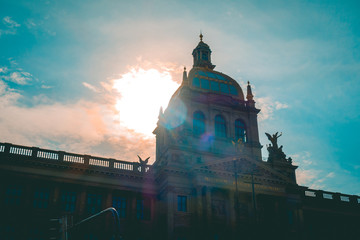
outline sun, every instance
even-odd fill
[[[129,72],[125,74],[123,74],[121,78],[115,80],[114,83],[113,88],[120,93],[120,98],[117,99],[115,106],[119,113],[118,117],[120,121],[120,124],[139,133],[142,133],[148,136],[153,136],[152,131],[155,129],[158,117],[160,107],[166,107],[174,91],[178,88],[179,84],[174,82],[169,71],[162,71],[152,68],[147,70],[140,68],[131,68]]]

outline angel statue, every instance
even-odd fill
[[[139,155],[137,155],[139,159],[140,167],[140,172],[145,172],[146,166],[150,157],[149,157],[144,160],[143,161]]]
[[[137,155],[139,159],[140,165],[146,165],[147,164],[150,157],[149,157],[144,160],[143,161],[139,155]]]
[[[271,142],[274,149],[279,149],[277,142],[277,140],[281,135],[282,137],[282,133],[281,132],[279,136],[277,131],[276,133],[271,136],[269,133],[265,133],[269,140]]]

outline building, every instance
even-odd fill
[[[236,81],[223,73],[215,71],[211,59],[211,51],[200,35],[200,42],[192,52],[194,64],[189,73],[184,69],[182,84],[173,95],[167,109],[159,112],[159,119],[154,133],[156,137],[156,162],[151,165],[139,158],[139,162],[131,162],[9,144],[0,142],[1,239],[48,239],[52,236],[50,219],[58,219],[65,216],[69,226],[108,207],[114,206],[119,213],[122,236],[126,239],[334,239],[357,239],[360,234],[358,226],[360,217],[360,197],[356,196],[310,189],[296,184],[296,168],[278,145],[277,141],[281,134],[266,134],[271,142],[268,146],[269,155],[266,161],[262,159],[257,119],[260,110],[256,108],[250,84],[246,85],[246,95]],[[103,239],[109,229],[109,221],[88,226],[87,239]]]

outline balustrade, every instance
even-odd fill
[[[111,159],[107,159],[86,155],[82,155],[64,152],[62,151],[57,151],[42,149],[38,148],[15,145],[7,143],[0,143],[0,157],[4,154],[25,156],[33,160],[55,160],[59,162],[65,162],[77,164],[81,164],[94,166],[99,167],[103,167],[111,169],[126,171],[145,172],[149,172],[151,167],[150,165],[141,166],[136,162],[130,162]],[[144,167],[144,171],[141,171],[141,167]]]

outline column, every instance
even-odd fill
[[[230,190],[229,190],[228,194],[229,198],[229,202],[230,216],[230,224],[232,228],[235,228],[236,224],[236,215],[238,211],[236,208],[235,203],[235,195],[234,191]]]
[[[166,200],[167,208],[167,227],[168,239],[172,239],[174,230],[174,193],[170,190],[169,189],[166,195],[167,202]]]
[[[203,214],[202,197],[202,188],[202,187],[200,186],[196,187],[196,214],[198,221],[201,221],[203,217],[203,216],[202,212]]]
[[[210,222],[212,213],[211,202],[211,188],[207,186],[206,189],[206,197],[205,195],[206,201],[206,209],[207,217],[207,221]]]

